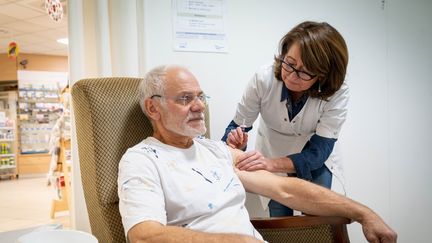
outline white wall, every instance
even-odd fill
[[[428,155],[428,140],[432,134],[428,126],[432,121],[432,109],[427,105],[432,104],[431,55],[432,32],[430,25],[432,21],[432,1],[374,0],[355,1],[339,0],[325,1],[315,0],[297,1],[269,0],[227,1],[228,6],[226,31],[228,36],[229,50],[228,54],[176,52],[172,51],[171,0],[152,1],[146,0],[145,5],[145,61],[147,69],[162,63],[181,63],[190,67],[199,79],[203,88],[211,97],[211,134],[213,139],[220,139],[225,127],[234,115],[236,105],[247,82],[258,67],[271,61],[281,37],[296,24],[305,20],[327,21],[338,29],[346,39],[350,53],[347,81],[351,88],[349,115],[339,140],[343,151],[349,196],[366,204],[379,213],[399,234],[400,242],[427,242],[427,221],[432,215],[432,190],[428,189],[432,183],[431,176],[426,175],[432,170],[432,160]],[[348,228],[352,242],[365,242],[359,224],[352,224]]]
[[[432,21],[432,1],[416,1],[409,4],[402,0],[396,0],[389,3],[389,9],[387,25],[387,38],[388,42],[387,71],[389,114],[387,121],[389,135],[386,142],[388,144],[388,159],[390,166],[388,167],[390,190],[389,195],[390,217],[396,227],[403,230],[405,242],[431,242],[426,238],[430,231],[430,219],[432,215],[432,179],[428,172],[432,171],[432,160],[430,156],[432,113],[432,78],[431,74],[432,68],[432,29],[431,25]]]

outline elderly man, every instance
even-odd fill
[[[265,171],[246,172],[234,170],[233,163],[241,151],[231,149],[221,141],[215,141],[199,137],[206,132],[204,113],[207,98],[193,74],[183,66],[157,66],[145,76],[140,87],[141,91],[140,104],[143,111],[150,120],[154,131],[153,135],[130,149],[123,156],[119,166],[118,189],[120,201],[120,211],[126,235],[130,242],[262,242],[262,237],[250,223],[248,213],[244,205],[245,199],[245,190],[265,195],[291,207],[313,215],[331,215],[348,217],[362,224],[365,237],[372,242],[396,242],[396,235],[377,214],[368,208],[351,200],[326,189],[296,178],[280,177]]]

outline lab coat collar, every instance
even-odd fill
[[[282,81],[281,97],[280,102],[282,102],[288,99],[289,97],[290,99],[289,91],[283,82]]]
[[[284,83],[282,86],[281,93],[281,97],[280,102],[284,102],[282,101],[288,100],[288,102],[291,102],[291,99],[290,92],[287,87],[286,87]],[[305,92],[302,96],[296,103],[296,104],[303,103],[303,105],[306,101],[308,97],[307,93]]]

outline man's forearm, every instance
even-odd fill
[[[313,215],[330,216],[339,216],[346,217],[361,222],[365,216],[374,215],[370,209],[350,199],[329,190],[325,188],[297,178],[285,177],[278,176],[266,171],[257,171],[253,172],[239,171],[237,173],[247,191],[259,194],[266,196],[294,209]]]
[[[236,234],[230,234],[208,233],[192,230],[185,228],[173,226],[164,226],[152,221],[148,221],[139,224],[135,226],[130,230],[129,229],[128,237],[131,243],[149,243],[156,242],[154,243],[163,242],[167,243],[194,242],[200,242],[217,243],[221,242],[240,243],[257,243],[262,242],[252,237],[244,235]]]

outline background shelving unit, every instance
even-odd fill
[[[19,108],[18,112],[20,136],[20,154],[41,154],[49,152],[49,141],[52,128],[62,112],[62,105],[59,99],[59,89],[47,88],[43,86],[37,88],[29,87],[19,88]]]
[[[48,173],[51,156],[49,153],[50,147],[50,138],[53,127],[60,116],[63,108],[60,98],[60,93],[67,83],[67,73],[59,72],[31,71],[18,71],[18,108],[17,118],[19,145],[18,162],[18,173],[26,175],[35,174]]]
[[[15,120],[16,118],[16,102],[17,98],[16,91],[2,91],[0,94],[0,179],[4,177],[16,178],[18,177],[17,168],[17,151],[16,128]]]

